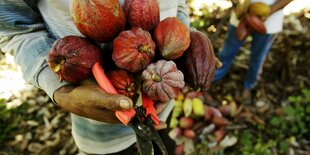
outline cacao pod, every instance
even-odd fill
[[[137,72],[141,71],[147,67],[150,63],[155,53],[155,44],[152,39],[150,33],[138,27],[135,27],[131,29],[126,31],[121,32],[114,40],[113,43],[113,49],[112,58],[117,66],[120,68],[125,69],[131,72]]]
[[[188,117],[192,114],[193,108],[193,104],[192,99],[188,98],[185,98],[183,105],[183,111],[185,116]]]
[[[102,64],[102,54],[99,48],[93,44],[82,37],[74,36],[66,36],[56,40],[52,46],[48,56],[48,63],[50,68],[58,75],[61,80],[65,80],[69,82],[75,83],[84,80],[88,78],[92,75],[91,68],[96,61]]]
[[[125,29],[126,19],[125,14],[118,0],[94,0],[90,1],[82,0],[72,0],[70,7],[70,15],[73,21],[77,28],[83,35],[92,39],[99,42],[105,42],[112,41],[118,34],[120,32]]]
[[[191,41],[190,46],[182,57],[178,62],[179,65],[185,75],[185,77],[190,83],[193,88],[197,90],[210,88],[209,87],[213,79],[214,74],[216,65],[216,61],[212,45],[210,41],[207,36],[203,33],[197,30],[193,29],[191,29],[190,33]]]
[[[142,73],[142,82],[143,80],[142,87],[144,92],[153,100],[158,100],[162,102],[166,102],[177,97],[179,95],[180,91],[184,86],[185,84],[184,80],[184,76],[182,72],[178,70],[176,64],[172,61],[160,60],[155,63],[151,63]]]
[[[241,20],[236,30],[237,39],[241,41],[242,40],[244,40],[250,33],[250,32],[247,27],[246,22],[245,20]]]
[[[270,11],[270,6],[263,2],[254,2],[256,3],[252,3],[249,7],[249,13],[255,15],[259,17],[263,20],[264,20],[270,15],[271,9]]]
[[[154,34],[155,41],[157,46],[158,46],[159,52],[164,59],[170,60],[175,59],[181,57],[190,44],[190,37],[189,30],[186,26],[186,25],[181,22],[177,17],[168,17],[162,21],[156,26]]]
[[[204,105],[203,101],[199,98],[194,98],[192,99],[193,105],[193,112],[194,116],[195,116],[199,117],[204,116],[205,113],[204,109]]]
[[[190,139],[194,139],[196,136],[196,134],[194,130],[190,129],[185,129],[184,132],[184,136]]]
[[[151,32],[155,29],[156,25],[159,23],[160,17],[159,8],[159,4],[158,0],[125,0],[124,5],[124,10],[126,15],[127,23],[128,21],[130,27],[140,27],[145,30]]]
[[[118,93],[129,97],[132,98],[136,97],[137,93],[136,87],[135,85],[133,76],[128,73],[127,71],[123,70],[115,70],[113,71],[109,71],[107,74],[107,76]]]
[[[243,18],[242,16],[246,13],[247,13],[248,10],[251,3],[251,0],[239,0],[238,4],[237,5],[234,9],[234,11],[236,15],[237,19],[241,19]]]
[[[257,32],[263,34],[267,33],[265,32],[267,31],[263,21],[257,16],[252,14],[247,14],[246,13],[245,18],[247,25],[249,25],[251,28],[252,29]]]

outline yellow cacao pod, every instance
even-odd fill
[[[199,117],[204,116],[205,111],[204,110],[204,106],[203,101],[199,98],[194,98],[192,99],[193,107],[193,112],[194,116],[198,116]]]
[[[184,96],[181,92],[177,97],[177,101],[183,101],[184,100]]]
[[[172,112],[172,118],[177,118],[178,117],[182,114],[183,110],[183,108],[181,107],[174,107],[173,111]]]
[[[182,108],[183,106],[183,102],[181,101],[175,100],[174,102],[174,106],[175,108],[180,107]]]
[[[179,124],[179,120],[175,118],[171,118],[169,126],[170,128],[174,128],[178,126]]]
[[[250,15],[251,14],[259,16],[262,20],[264,20],[269,16],[271,9],[270,11],[270,6],[263,2],[255,2],[257,3],[252,3],[249,8]]]
[[[238,4],[234,10],[237,18],[240,19],[243,17],[241,16],[247,12],[251,2],[250,0],[239,0],[238,3]]]
[[[188,117],[191,115],[193,107],[192,100],[188,98],[185,98],[183,105],[183,111],[185,116]]]

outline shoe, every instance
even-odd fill
[[[252,90],[244,89],[241,100],[242,100],[243,104],[250,105],[248,104],[252,104],[252,95],[251,91]]]

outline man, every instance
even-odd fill
[[[244,89],[242,98],[245,103],[251,103],[251,90],[253,89],[256,82],[262,69],[262,66],[266,57],[275,38],[274,34],[281,32],[282,30],[284,15],[281,9],[286,6],[292,0],[249,0],[250,3],[263,2],[270,6],[270,13],[264,22],[264,24],[267,30],[267,34],[261,34],[253,31],[250,35],[253,37],[251,49],[251,55],[249,69],[246,75],[244,83]],[[230,20],[229,30],[225,41],[222,50],[218,54],[218,58],[222,63],[222,67],[216,70],[215,75],[213,81],[217,81],[223,78],[227,73],[234,59],[240,48],[243,44],[245,40],[238,40],[236,34],[236,28],[240,22],[238,18],[242,17],[246,9],[237,9],[232,14]]]
[[[55,103],[72,114],[72,131],[73,137],[79,149],[83,152],[89,154],[102,154],[117,153],[121,154],[125,152],[130,153],[131,147],[136,141],[134,131],[128,126],[122,125],[115,116],[114,110],[123,110],[131,108],[133,104],[131,99],[125,96],[107,94],[95,84],[91,82],[82,82],[81,85],[72,85],[65,81],[60,81],[56,75],[49,68],[46,61],[49,51],[54,41],[59,38],[70,35],[82,36],[73,23],[70,18],[69,9],[70,0],[2,0],[0,4],[0,49],[4,52],[13,52],[17,64],[21,66],[23,74],[25,80],[44,90]],[[160,8],[160,16],[162,20],[170,16],[176,16],[184,22],[189,28],[189,20],[188,7],[185,0],[159,0]],[[162,121],[166,120],[172,108],[172,103],[168,103],[159,116]],[[124,0],[118,0],[123,6]]]

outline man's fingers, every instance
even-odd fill
[[[89,118],[102,122],[111,123],[120,123],[120,122],[117,118],[114,111],[113,111],[106,109],[90,108],[86,110],[85,113],[87,113]]]
[[[110,94],[101,89],[97,86],[93,85],[82,85],[77,87],[70,92],[69,93],[69,98],[76,100],[76,102],[80,102],[82,104],[86,105],[86,104],[91,107],[99,108],[103,108],[115,111],[116,110],[126,110],[132,108],[133,104],[132,100],[128,97],[118,94]]]
[[[161,130],[167,128],[167,124],[165,122],[161,121],[160,121],[158,125],[155,126],[156,131],[157,130]]]
[[[156,113],[158,114],[164,110],[167,105],[167,103],[158,103],[156,104],[155,105]]]
[[[96,108],[97,107],[104,108],[111,110],[127,110],[133,107],[133,103],[131,99],[130,98],[123,95],[117,94],[110,94],[103,91],[100,91],[100,95],[99,93],[96,99],[98,102],[99,103],[95,103]]]

